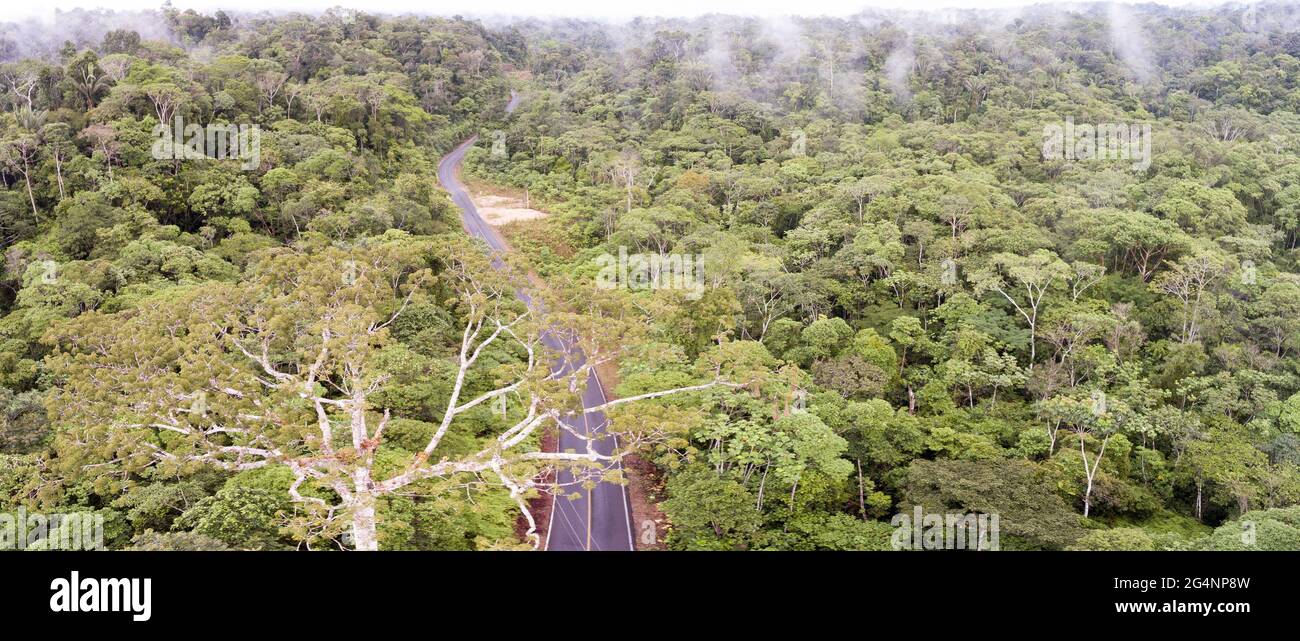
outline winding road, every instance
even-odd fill
[[[554,498],[545,549],[557,551],[591,550],[596,551],[634,550],[630,506],[625,486],[603,481],[598,482],[590,490],[574,484],[574,477],[566,468],[557,473],[562,492]],[[509,250],[499,233],[483,220],[458,175],[465,155],[479,138],[475,134],[441,158],[438,167],[438,180],[461,211],[463,225],[468,233],[483,240],[493,252],[504,252]],[[602,454],[611,454],[617,445],[616,436],[604,434],[607,419],[601,411],[564,419],[564,423],[577,432],[598,437],[594,447]],[[567,341],[548,332],[542,336],[542,342],[561,356],[551,365],[551,372],[561,376],[572,373],[586,362],[580,349]],[[582,394],[583,408],[599,406],[607,401],[594,368],[589,376]],[[560,430],[558,450],[585,451],[584,441],[567,430]],[[513,90],[505,111],[510,114],[518,105],[519,95]],[[519,297],[534,310],[538,307],[526,293],[518,292]]]

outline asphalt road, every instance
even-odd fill
[[[562,493],[554,501],[545,549],[562,551],[583,550],[608,551],[633,549],[631,514],[626,487],[608,482],[599,482],[589,490],[574,482],[573,474],[563,469],[558,475]],[[508,251],[500,235],[481,218],[464,185],[459,179],[459,172],[464,156],[479,138],[476,134],[445,155],[438,165],[438,179],[461,211],[463,224],[467,232],[484,240],[494,253]],[[600,411],[564,420],[575,432],[597,436],[596,449],[603,454],[610,454],[616,446],[616,437],[604,434],[607,418]],[[543,342],[561,356],[551,366],[552,373],[568,375],[586,362],[580,349],[559,337],[547,332],[542,338]],[[594,370],[588,376],[582,398],[584,409],[600,405],[607,401]],[[560,430],[559,450],[585,451],[585,442],[566,430]],[[520,98],[513,92],[505,111],[513,112]],[[532,308],[538,308],[524,291],[518,296]],[[576,492],[578,498],[569,498]]]

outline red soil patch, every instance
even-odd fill
[[[553,507],[554,497],[551,493],[543,491],[533,498],[526,501],[536,524],[536,532],[540,538],[541,544],[538,549],[544,549],[549,532],[550,517]],[[541,450],[547,452],[557,451],[558,445],[558,436],[553,427],[548,426],[543,432],[541,438]],[[528,542],[527,534],[528,524],[522,514],[517,518],[515,526],[516,534],[521,541]],[[554,482],[554,473],[548,473],[537,480],[538,484],[544,488]]]

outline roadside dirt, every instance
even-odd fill
[[[531,513],[534,519],[536,527],[536,532],[539,536],[541,544],[538,549],[544,549],[549,533],[550,517],[553,506],[554,496],[542,491],[539,495],[527,501]],[[557,435],[553,427],[548,426],[543,433],[541,439],[541,451],[551,452],[556,451],[558,443]],[[521,514],[515,524],[516,533],[520,540],[527,541],[527,521]],[[549,473],[538,480],[539,485],[544,488],[554,482],[554,473]]]
[[[546,212],[530,207],[530,201],[527,195],[521,191],[508,189],[477,182],[467,183],[473,201],[483,219],[490,225],[497,227],[517,222],[535,220],[549,216]]]
[[[515,222],[539,219],[548,216],[545,212],[523,206],[524,202],[505,197],[483,194],[476,194],[472,196],[479,211],[485,221],[489,224],[495,226],[500,226]]]

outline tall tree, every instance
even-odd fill
[[[398,235],[350,252],[331,248],[309,253],[281,252],[252,267],[249,281],[238,286],[204,286],[122,314],[86,314],[53,333],[52,369],[67,381],[48,405],[67,429],[60,438],[61,461],[69,472],[92,475],[101,484],[120,484],[151,466],[173,475],[212,466],[234,471],[274,466],[287,468],[295,478],[288,491],[319,531],[330,532],[349,522],[357,550],[377,550],[377,499],[430,486],[426,481],[492,477],[505,488],[529,523],[528,535],[538,544],[526,498],[541,483],[545,465],[610,466],[622,453],[600,454],[589,436],[583,451],[546,452],[536,449],[537,431],[550,424],[561,430],[592,365],[551,372],[546,365],[557,356],[542,345],[547,329],[515,298],[516,284],[496,273],[474,247],[442,249]],[[418,451],[407,450],[385,437],[394,415],[384,393],[392,393],[395,373],[383,364],[401,351],[391,333],[407,310],[441,295],[454,299],[462,330],[447,364],[451,384],[434,428]],[[462,430],[473,410],[508,395],[520,397],[524,409],[466,448],[464,433],[449,447],[451,431]],[[587,414],[635,401],[711,387],[713,381],[608,401]]]

